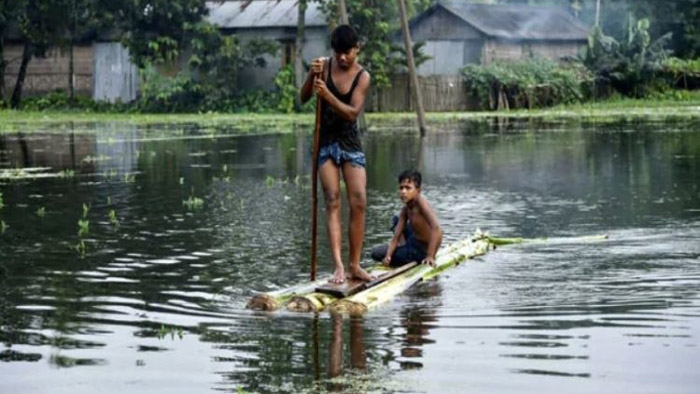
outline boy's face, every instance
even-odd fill
[[[341,68],[345,69],[349,69],[354,63],[357,57],[359,50],[359,45],[357,45],[344,52],[334,51],[334,56],[337,63]]]
[[[407,203],[414,200],[420,192],[420,188],[417,188],[412,180],[404,180],[399,183],[399,194],[401,199],[403,203]]]

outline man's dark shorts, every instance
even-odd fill
[[[337,142],[334,143],[321,147],[319,151],[318,162],[319,169],[328,159],[332,159],[335,164],[340,167],[345,162],[350,162],[352,166],[366,168],[366,160],[363,151],[349,152],[342,149]]]
[[[403,231],[403,235],[405,239],[405,244],[398,246],[392,255],[390,266],[393,267],[399,267],[411,262],[420,262],[427,257],[427,253],[426,246],[418,241],[409,222],[406,222]],[[372,251],[372,258],[376,261],[382,261],[386,255],[389,246],[385,244],[374,247]],[[393,232],[398,222],[399,219],[396,215],[393,217],[391,231]]]

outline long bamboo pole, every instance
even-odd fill
[[[405,47],[411,86],[416,104],[416,108],[419,127],[421,137],[425,137],[427,132],[425,121],[424,109],[421,90],[418,84],[418,80],[413,53],[412,43],[404,0],[397,0],[400,13],[401,25],[402,33]]]
[[[319,148],[320,134],[321,112],[321,99],[317,94],[316,101],[316,108],[315,127],[313,141],[313,151],[312,172],[311,176],[312,180],[312,231],[311,254],[311,266],[310,279],[312,282],[316,280],[317,262],[317,224],[318,218],[317,207],[318,203],[317,199],[318,179],[318,166]],[[316,78],[320,77],[318,74]]]
[[[347,10],[347,8],[344,0],[338,0],[338,7],[339,17],[341,24],[349,24],[349,20]]]

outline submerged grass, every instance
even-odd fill
[[[61,112],[57,111],[38,112],[28,111],[0,110],[0,133],[26,132],[34,128],[39,131],[68,132],[95,132],[96,125],[113,124],[129,124],[145,128],[145,131],[157,131],[170,135],[183,134],[183,127],[194,126],[215,133],[221,128],[238,133],[283,132],[292,132],[296,130],[310,130],[314,121],[314,114],[235,114],[213,113],[189,114],[138,114]],[[644,118],[700,118],[700,91],[674,91],[670,93],[643,99],[635,99],[616,97],[603,101],[558,106],[546,109],[525,110],[428,113],[426,117],[430,125],[473,119],[508,118],[561,119],[599,121],[616,120],[639,117]],[[367,113],[367,119],[370,129],[392,126],[406,126],[415,122],[415,114],[410,112],[402,113]]]

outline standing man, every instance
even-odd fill
[[[364,106],[365,99],[370,85],[370,74],[355,61],[360,50],[358,36],[355,30],[348,25],[340,25],[331,34],[332,57],[314,59],[300,94],[303,103],[308,101],[314,92],[322,100],[318,168],[326,203],[327,222],[328,234],[335,271],[331,283],[344,283],[346,277],[345,268],[341,257],[340,182],[341,171],[347,190],[348,201],[350,206],[349,242],[349,278],[368,281],[373,278],[359,266],[364,235],[366,196],[366,163],[361,144],[357,120]]]

